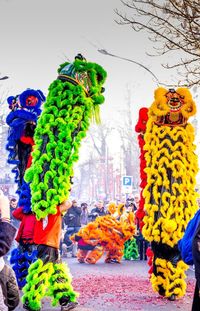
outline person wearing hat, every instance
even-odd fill
[[[70,236],[79,231],[81,227],[80,217],[82,212],[81,207],[78,207],[77,202],[76,200],[72,200],[72,205],[71,207],[63,217],[64,223],[67,227],[67,229],[64,236],[63,243],[65,243],[68,249],[68,250],[72,250],[72,257],[76,257],[76,244],[73,245],[72,241],[70,240]]]

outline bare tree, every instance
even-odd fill
[[[109,145],[107,140],[110,135],[113,127],[107,124],[102,124],[97,126],[93,125],[88,132],[87,138],[85,140],[85,150],[84,154],[86,159],[82,162],[78,164],[79,176],[79,184],[76,195],[80,199],[84,198],[88,196],[88,200],[95,201],[101,194],[105,195],[105,198],[108,198],[110,194],[110,183],[113,181],[110,179],[114,177],[110,173],[110,168],[112,165],[112,157],[110,156]]]
[[[118,130],[120,137],[122,154],[123,156],[123,160],[124,174],[128,176],[133,176],[133,184],[135,188],[139,188],[139,149],[137,140],[137,136],[134,129],[135,126],[134,123],[132,107],[132,98],[130,89],[127,88],[127,93],[124,110],[119,114],[121,114],[123,123],[122,124],[118,124]]]
[[[94,167],[95,165],[96,174],[94,174],[96,179],[97,180],[98,180],[97,186],[98,184],[98,190],[102,191],[105,195],[105,198],[108,199],[111,194],[110,192],[114,192],[110,188],[110,184],[112,181],[113,177],[111,171],[110,173],[110,168],[112,164],[112,157],[110,156],[110,152],[109,148],[108,139],[112,132],[113,128],[111,125],[106,124],[102,124],[97,127],[92,127],[89,131],[89,136],[92,141],[93,149],[94,152],[93,155],[97,154],[96,155],[96,161],[94,161],[90,162],[90,166],[92,162]],[[93,181],[92,179],[92,183],[93,185]],[[90,177],[93,178],[93,176]]]
[[[189,86],[200,85],[200,4],[199,0],[120,0],[128,12],[120,12],[117,8],[115,11],[119,18],[116,22],[121,25],[130,25],[136,33],[143,30],[148,32],[150,41],[153,41],[155,51],[154,55],[164,55],[171,52],[175,52],[179,51],[179,58],[176,53],[175,61],[162,65],[168,69],[177,69],[180,78],[179,81],[179,85]]]

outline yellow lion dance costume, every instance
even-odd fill
[[[155,99],[149,110],[149,119],[145,136],[144,135],[145,143],[144,149],[147,151],[145,156],[147,163],[145,170],[147,174],[147,184],[143,192],[145,199],[145,212],[143,232],[144,238],[150,242],[154,253],[153,268],[153,273],[151,277],[151,281],[153,289],[170,300],[174,300],[178,297],[182,297],[186,292],[185,273],[187,266],[181,259],[177,244],[182,237],[188,223],[195,213],[198,208],[196,201],[197,195],[195,192],[196,176],[198,170],[197,157],[195,153],[194,136],[194,127],[186,121],[196,113],[196,106],[188,89],[182,88],[167,90],[160,87],[155,92]]]
[[[124,243],[128,240],[134,235],[135,231],[134,215],[132,212],[128,213],[125,212],[124,204],[121,204],[117,207],[113,202],[108,208],[109,214],[104,216],[97,217],[95,221],[90,223],[84,227],[80,229],[78,233],[74,234],[70,239],[74,242],[78,242],[78,247],[77,258],[80,263],[84,263],[95,264],[102,256],[106,251],[106,256],[105,263],[120,263],[123,256],[124,247]]]

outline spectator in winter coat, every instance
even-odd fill
[[[18,306],[19,302],[19,295],[18,288],[14,272],[10,266],[5,264],[2,256],[0,259],[0,283],[4,299],[4,304],[8,307],[8,311],[12,311],[13,310]]]
[[[18,203],[16,199],[17,198],[12,198],[10,201],[10,214],[11,224],[17,228],[19,227],[19,221],[13,216],[13,212],[15,211],[17,207],[17,203]]]
[[[0,227],[0,257],[6,255],[10,248],[14,239],[17,229],[13,226],[10,223],[10,213],[9,202],[7,198],[0,192],[0,212],[1,216]]]
[[[79,231],[81,227],[80,217],[82,212],[81,207],[78,207],[77,204],[76,200],[72,200],[72,205],[71,207],[64,216],[64,220],[65,224],[67,227],[66,233],[65,233],[63,242],[69,247],[72,246],[72,241],[70,240],[70,236]]]
[[[8,309],[4,302],[4,298],[1,286],[0,288],[0,311],[8,311]]]
[[[97,206],[93,209],[92,209],[90,214],[89,215],[89,219],[90,221],[94,221],[98,216],[102,216],[106,215],[106,213],[103,203],[103,201],[98,201]]]
[[[192,250],[193,260],[195,268],[196,285],[195,288],[193,300],[192,311],[198,311],[200,307],[200,247],[199,249],[200,241],[200,222],[197,227],[196,231],[194,235],[192,246]]]
[[[88,207],[86,203],[81,203],[81,207],[82,211],[81,213],[80,220],[81,226],[87,225],[88,223],[88,213],[89,215],[88,211]]]
[[[10,224],[10,213],[9,200],[0,192],[0,210],[1,214],[0,229],[0,283],[4,299],[4,303],[8,308],[9,311],[14,310],[19,303],[19,293],[14,273],[10,266],[5,265],[3,258],[3,256],[7,254],[11,246],[17,229]]]

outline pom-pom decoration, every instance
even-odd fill
[[[172,299],[185,295],[186,285],[184,280],[185,276],[184,271],[188,268],[181,259],[180,252],[178,248],[178,242],[183,237],[187,224],[194,215],[198,208],[196,200],[198,195],[195,191],[196,177],[198,170],[197,155],[195,154],[194,135],[194,128],[188,121],[189,117],[195,114],[196,110],[196,106],[188,89],[184,88],[173,89],[167,90],[163,88],[158,88],[155,92],[154,101],[149,110],[149,117],[144,138],[145,144],[144,146],[146,163],[146,167],[144,170],[147,175],[147,183],[143,191],[145,202],[144,207],[145,215],[143,219],[144,223],[142,232],[145,239],[151,242],[152,251],[154,255],[153,260],[153,273],[151,278],[152,286],[159,294]]]
[[[30,185],[32,196],[32,209],[35,213],[38,220],[50,214],[56,214],[56,207],[62,202],[68,198],[71,187],[71,180],[73,176],[73,166],[79,157],[79,150],[82,140],[85,136],[90,124],[91,119],[95,119],[99,123],[99,105],[104,102],[104,98],[102,94],[102,87],[106,78],[106,73],[102,67],[94,63],[87,62],[84,58],[79,55],[72,64],[68,63],[62,64],[58,70],[59,76],[50,86],[48,95],[34,135],[35,146],[32,154],[33,162],[31,166],[27,171],[25,175],[25,179]]]
[[[145,144],[144,139],[144,135],[146,130],[146,126],[148,119],[148,108],[143,107],[139,111],[139,118],[137,123],[135,127],[135,130],[138,134],[138,140],[140,151],[140,181],[141,179],[140,186],[140,194],[139,207],[136,212],[136,218],[139,222],[140,229],[141,231],[144,224],[143,219],[145,215],[144,208],[144,203],[143,190],[146,185],[147,181],[147,176],[144,170],[145,170],[146,166],[145,154],[144,145]]]
[[[75,234],[71,237],[72,241],[76,241],[77,237],[83,238],[84,243],[90,245],[95,246],[94,250],[90,251],[89,254],[85,254],[85,258],[77,258],[81,262],[85,261],[85,262],[94,264],[106,251],[106,257],[105,262],[109,263],[113,261],[118,263],[122,260],[124,252],[124,246],[125,242],[131,239],[135,233],[134,214],[131,212],[127,214],[124,210],[122,214],[122,212],[124,205],[120,204],[117,207],[114,203],[110,203],[109,208],[110,214],[104,216],[100,216],[95,219],[95,221],[88,224],[80,229],[78,233]],[[80,252],[81,257],[84,254]]]
[[[11,110],[6,119],[6,123],[8,124],[9,128],[9,133],[6,148],[9,152],[8,159],[8,163],[16,166],[11,170],[15,175],[15,181],[18,185],[18,189],[19,193],[23,182],[23,179],[26,168],[30,166],[31,162],[31,152],[34,144],[33,137],[38,118],[41,112],[40,108],[42,103],[46,99],[41,90],[28,89],[17,96],[12,96],[8,97],[7,101]],[[32,101],[32,104],[29,105],[27,104]]]

